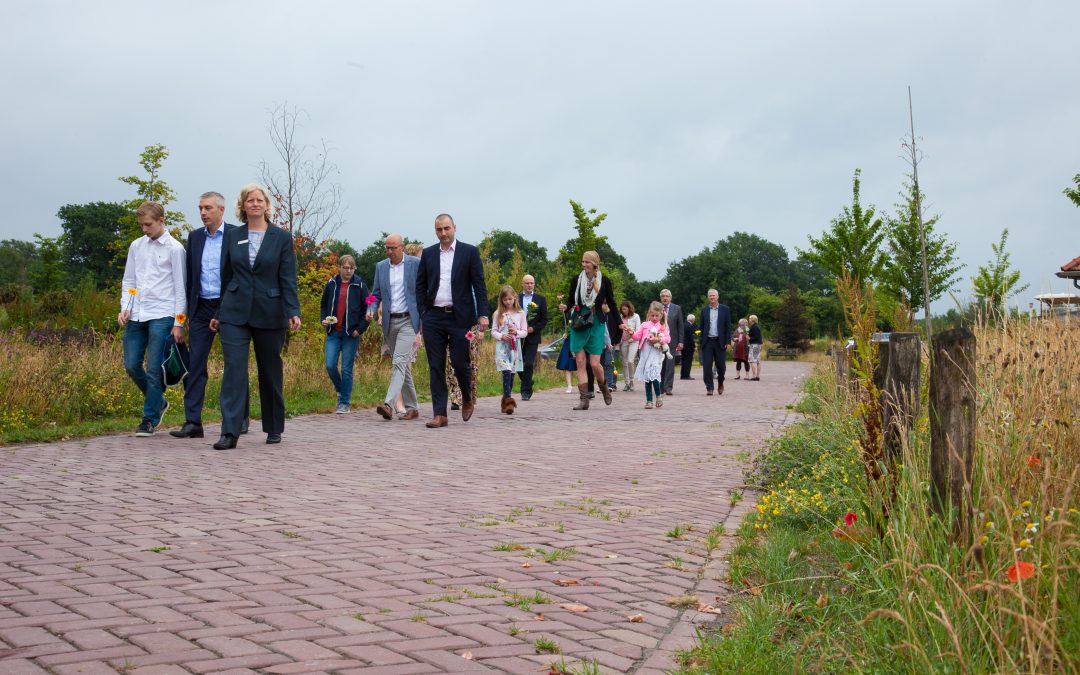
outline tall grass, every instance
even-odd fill
[[[682,656],[685,672],[839,672],[1080,673],[1080,552],[1077,484],[1080,472],[1080,359],[1075,358],[1080,326],[1027,320],[977,326],[978,441],[972,498],[977,517],[973,542],[954,541],[949,523],[933,514],[930,502],[928,427],[925,404],[903,452],[895,501],[881,536],[864,524],[876,507],[864,480],[852,480],[862,472],[855,442],[861,431],[849,396],[836,387],[834,369],[820,366],[807,387],[808,419],[792,428],[761,457],[754,475],[764,489],[757,508],[742,526],[730,563],[730,580],[741,592],[734,599],[735,619],[719,631],[703,634],[698,647]],[[841,520],[849,512],[860,519],[850,528]]]

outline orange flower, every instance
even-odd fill
[[[1031,579],[1035,574],[1036,569],[1034,564],[1026,561],[1019,561],[1008,567],[1006,571],[1007,577],[1011,582],[1016,582],[1023,579]]]
[[[1027,465],[1029,469],[1034,470],[1041,466],[1041,462],[1040,458],[1034,455],[1032,455],[1027,458]]]
[[[176,322],[181,325],[185,325],[187,317],[184,313],[178,313],[175,317]]]
[[[137,292],[136,288],[132,287],[133,288],[128,288],[128,293],[133,296],[137,294]]]

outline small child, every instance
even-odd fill
[[[660,382],[661,370],[665,355],[662,348],[666,348],[670,340],[670,334],[665,322],[661,303],[654,301],[649,305],[645,320],[634,333],[632,338],[639,343],[638,363],[634,378],[645,383],[646,400],[645,409],[653,409],[653,391],[656,395],[656,408],[662,407],[663,401]]]
[[[523,342],[528,330],[526,313],[521,309],[516,291],[510,285],[505,285],[500,290],[498,306],[493,315],[491,333],[496,342],[495,357],[496,369],[503,373],[503,396],[501,404],[501,411],[506,414],[513,414],[517,402],[512,397],[514,374],[523,372]]]

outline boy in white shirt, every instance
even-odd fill
[[[186,303],[184,249],[165,229],[165,212],[162,204],[147,201],[136,210],[137,219],[144,235],[131,243],[126,262],[122,286],[121,308],[117,322],[124,327],[123,354],[125,369],[144,395],[142,418],[135,435],[141,437],[152,436],[168,407],[165,399],[161,365],[164,358],[166,342],[170,332],[176,342],[182,342]]]

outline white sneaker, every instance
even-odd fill
[[[350,407],[345,404],[338,404],[335,411],[335,414],[346,414],[350,412]]]
[[[569,394],[574,392],[575,390],[571,387],[567,387],[567,390],[566,388],[565,393]]]

